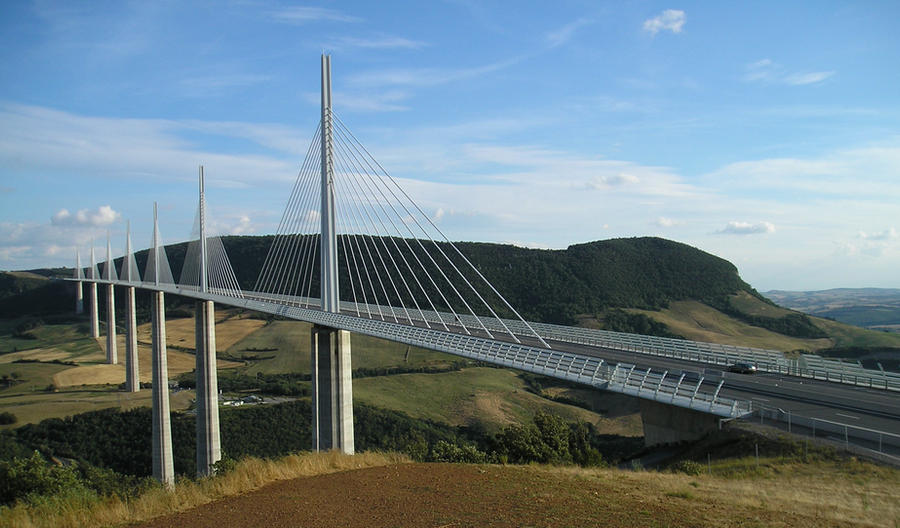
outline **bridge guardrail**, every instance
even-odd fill
[[[900,435],[868,428],[803,415],[777,408],[754,404],[752,413],[741,418],[745,421],[752,421],[756,420],[763,425],[771,425],[776,424],[781,428],[792,434],[807,436],[842,446],[846,449],[853,447],[891,457],[895,463],[900,463]]]

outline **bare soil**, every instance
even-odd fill
[[[224,499],[183,512],[161,517],[137,526],[143,528],[208,527],[213,528],[246,527],[537,527],[593,526],[616,527],[763,527],[776,526],[823,527],[864,525],[801,511],[786,511],[761,505],[735,503],[687,486],[685,491],[675,493],[646,479],[635,479],[608,471],[584,475],[562,469],[527,466],[488,466],[437,464],[400,464],[277,482],[243,495]]]

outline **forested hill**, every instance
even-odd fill
[[[572,323],[577,314],[595,314],[612,307],[655,309],[663,308],[671,301],[692,299],[719,305],[725,297],[743,290],[757,296],[756,292],[740,278],[734,264],[685,244],[654,237],[642,237],[599,241],[575,245],[563,250],[538,250],[500,244],[461,242],[455,244],[497,289],[528,319],[550,322]],[[243,289],[253,288],[272,241],[272,236],[235,236],[222,239]],[[175,278],[179,276],[187,244],[168,245],[166,250]],[[137,266],[143,271],[147,256],[147,250],[136,253]],[[343,291],[349,291],[349,286],[342,285]],[[69,277],[72,271],[63,271]]]
[[[501,244],[458,242],[457,246],[481,272],[527,319],[551,322],[572,323],[576,315],[597,313],[609,307],[658,309],[666,306],[669,301],[691,299],[709,302],[720,301],[726,296],[744,290],[757,295],[748,284],[741,280],[734,265],[725,260],[684,244],[655,237],[643,237],[600,241],[574,245],[564,250],[539,250]],[[224,237],[224,244],[243,288],[252,288],[271,242],[271,237],[242,237]],[[167,248],[174,272],[180,268],[185,248],[181,246]],[[138,255],[138,261],[142,263],[144,255]],[[350,287],[342,285],[345,292]]]
[[[749,285],[740,279],[737,269],[730,262],[682,243],[654,237],[643,237],[600,241],[570,246],[564,250],[537,250],[497,244],[459,243],[459,247],[511,303],[530,317],[546,321],[569,322],[577,314],[594,314],[611,307],[656,309],[664,307],[671,301],[689,299],[711,302],[742,290],[756,294]]]

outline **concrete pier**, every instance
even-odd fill
[[[337,449],[346,454],[355,454],[353,421],[350,332],[316,325],[311,333],[312,403],[312,421],[313,451],[323,451]]]
[[[81,315],[84,311],[83,288],[82,281],[77,281],[79,282],[75,282],[75,313]]]
[[[130,286],[126,288],[126,352],[125,363],[126,377],[125,388],[126,392],[139,392],[140,388],[139,373],[137,340],[136,319],[135,292],[135,287]]]
[[[640,406],[641,416],[643,425],[645,446],[649,447],[662,444],[671,444],[699,439],[718,427],[719,416],[648,400],[640,399]]]
[[[171,430],[167,363],[164,292],[151,292],[152,355],[152,467],[153,477],[170,489],[174,487],[174,462]]]
[[[107,343],[107,364],[118,364],[115,318],[115,297],[113,284],[107,284]]]
[[[91,337],[96,338],[100,338],[99,329],[99,312],[97,288],[97,283],[91,282],[89,292],[90,292],[91,326]]]
[[[221,459],[216,359],[214,302],[210,301],[199,301],[196,306],[195,336],[196,342],[196,406],[197,410],[196,427],[197,453],[197,476],[208,476],[214,473],[214,464]]]

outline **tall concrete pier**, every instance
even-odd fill
[[[125,290],[126,294],[125,300],[126,306],[126,338],[125,342],[126,346],[125,367],[126,373],[125,392],[138,392],[140,388],[138,358],[136,321],[135,286],[127,286]],[[123,260],[120,278],[129,283],[138,282],[140,279],[134,259],[130,233],[130,223],[128,221],[126,237],[126,250]]]
[[[196,421],[197,457],[197,476],[206,476],[214,473],[214,464],[221,459],[216,361],[214,314],[214,303],[210,301],[199,301],[196,306],[195,336],[196,340],[196,400],[197,416]]]
[[[90,303],[90,308],[91,312],[90,316],[91,324],[91,337],[96,339],[100,337],[99,330],[99,312],[97,286],[96,282],[91,282],[89,291]],[[93,245],[92,242],[91,253],[91,267],[89,271],[89,279],[97,279],[97,270]]]
[[[346,331],[322,326],[314,326],[311,339],[312,397],[312,420],[313,450],[338,449],[347,454],[354,454],[350,334]],[[323,311],[338,313],[340,301],[337,262],[337,242],[335,221],[333,135],[330,56],[323,55],[321,66],[321,203],[320,208],[321,230],[320,244],[321,298]]]
[[[136,320],[135,287],[129,286],[126,289],[126,355],[125,359],[126,379],[125,388],[126,392],[138,392],[140,389],[137,340]]]
[[[118,364],[116,333],[115,314],[115,293],[113,283],[107,284],[107,301],[106,305],[107,309],[107,364]],[[107,249],[107,260],[104,269],[104,279],[110,281],[117,280],[112,257],[110,240],[108,234]]]
[[[354,454],[354,434],[353,423],[350,332],[316,325],[311,331],[311,368],[313,373],[312,380],[312,412],[313,450],[318,451],[337,449],[346,454]]]
[[[118,364],[115,319],[115,301],[114,288],[113,284],[108,284],[106,289],[107,297],[107,337],[106,341],[107,345],[106,359],[108,364]]]
[[[83,289],[83,283],[78,279],[84,279],[81,267],[80,255],[76,249],[76,265],[73,278],[76,279],[75,286],[75,313],[80,315],[84,312]]]
[[[169,391],[168,384],[164,292],[153,291],[151,295],[152,355],[152,467],[153,477],[160,481],[168,488],[174,487],[174,464],[170,418]]]

